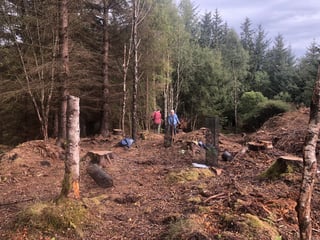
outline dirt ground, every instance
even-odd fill
[[[104,169],[112,178],[115,186],[101,189],[85,171],[89,163],[86,159],[81,161],[80,201],[90,213],[92,220],[89,224],[82,226],[81,234],[70,229],[62,231],[38,231],[36,235],[27,235],[31,231],[27,226],[22,229],[12,227],[19,212],[29,206],[38,202],[50,202],[59,195],[64,172],[64,163],[61,159],[61,150],[52,142],[46,145],[41,141],[26,142],[0,155],[0,186],[1,190],[0,201],[0,239],[195,239],[224,239],[233,240],[262,239],[273,239],[292,240],[299,239],[297,216],[295,209],[301,180],[301,169],[272,179],[260,179],[260,174],[269,168],[279,157],[291,154],[302,158],[302,147],[309,117],[307,108],[273,117],[258,131],[252,134],[219,134],[219,168],[196,168],[192,163],[205,164],[205,148],[195,144],[200,141],[205,142],[203,129],[187,133],[179,132],[172,147],[164,148],[164,138],[163,134],[144,133],[144,140],[140,140],[129,148],[116,146],[122,137],[115,134],[106,139],[99,138],[81,139],[81,157],[91,150],[105,150],[112,151],[113,159]],[[312,209],[313,240],[320,239],[320,230],[319,183],[316,182],[313,198]],[[258,142],[261,140],[273,142],[273,148],[254,151],[247,148],[247,142]],[[224,162],[221,156],[224,151],[231,153],[233,160]]]

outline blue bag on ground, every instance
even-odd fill
[[[123,146],[129,147],[133,144],[134,140],[130,138],[125,138],[120,141],[120,145]]]

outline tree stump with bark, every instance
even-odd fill
[[[264,178],[268,178],[270,179],[279,177],[283,174],[289,174],[297,171],[301,172],[303,167],[303,159],[299,157],[288,155],[284,156],[282,156],[277,159],[267,170],[260,175],[260,177]]]
[[[90,160],[90,164],[96,164],[100,166],[101,167],[105,168],[107,165],[112,163],[111,159],[114,159],[113,152],[111,151],[90,151],[82,158],[86,160]]]
[[[100,187],[105,188],[112,187],[113,185],[113,180],[111,176],[107,173],[97,164],[89,164],[89,165],[87,168],[87,172]]]

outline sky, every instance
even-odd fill
[[[200,16],[207,12],[215,12],[216,8],[224,21],[227,22],[229,27],[235,29],[238,34],[240,34],[240,27],[247,16],[252,24],[252,28],[255,29],[261,24],[266,34],[267,39],[273,41],[275,36],[281,34],[284,39],[286,47],[290,46],[293,53],[296,57],[301,57],[306,53],[307,49],[313,41],[320,44],[320,0],[193,0],[192,2],[196,7],[197,5]]]

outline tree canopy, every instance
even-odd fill
[[[190,119],[195,127],[199,127],[206,116],[219,116],[223,126],[241,127],[237,123],[244,108],[241,102],[242,95],[247,92],[257,92],[269,100],[279,100],[297,105],[309,105],[313,86],[316,78],[319,53],[318,42],[312,42],[300,59],[296,58],[281,33],[273,39],[267,39],[267,32],[261,24],[256,27],[247,16],[241,25],[240,34],[230,27],[218,10],[200,15],[198,7],[191,0],[181,0],[178,5],[172,0],[114,1],[68,0],[69,16],[68,34],[69,38],[69,63],[68,92],[80,98],[81,117],[81,136],[100,134],[101,125],[111,128],[123,128],[124,132],[130,135],[132,127],[142,130],[150,128],[150,113],[158,106],[165,116],[172,107],[179,115]],[[0,143],[15,144],[30,139],[49,137],[55,137],[57,116],[59,112],[62,64],[59,58],[59,14],[56,1],[17,1],[5,0],[0,2],[0,46],[1,116]],[[132,54],[133,34],[133,3],[140,4],[137,8],[142,19],[136,19],[136,55]],[[106,35],[108,39],[108,54],[107,62],[105,53]],[[23,129],[23,133],[17,131],[17,125]],[[129,63],[125,72],[124,62]],[[123,126],[121,116],[125,117]],[[133,102],[137,106],[131,109]],[[123,115],[123,106],[127,106]]]

